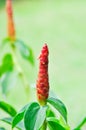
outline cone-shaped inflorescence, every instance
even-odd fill
[[[12,0],[6,0],[6,8],[8,21],[8,36],[10,39],[10,40],[14,41],[15,39],[15,31],[13,18],[12,7]]]
[[[45,44],[42,49],[41,52],[40,56],[39,57],[39,70],[37,82],[36,86],[37,92],[37,96],[38,100],[41,105],[45,105],[46,103],[46,99],[48,98],[49,90],[49,86],[48,71],[48,57],[49,51],[48,50],[48,46]]]

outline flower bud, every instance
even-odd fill
[[[6,8],[8,21],[8,36],[13,42],[15,39],[15,31],[13,18],[12,9],[12,0],[6,0]]]
[[[37,82],[36,87],[37,91],[37,95],[38,101],[39,101],[41,105],[45,105],[46,103],[46,99],[48,98],[49,90],[49,86],[48,71],[48,54],[49,54],[48,50],[48,46],[45,44],[42,49],[41,52],[40,56],[39,57],[39,69]]]

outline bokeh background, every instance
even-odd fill
[[[36,83],[38,67],[38,62],[37,58],[44,43],[48,43],[50,53],[49,58],[49,73],[50,87],[56,94],[56,95],[62,99],[66,106],[68,111],[68,117],[69,123],[73,129],[78,123],[80,121],[86,116],[86,0],[14,0],[13,3],[14,14],[14,18],[16,30],[16,34],[17,38],[21,38],[27,45],[31,46],[34,52],[35,58],[35,66],[32,67],[30,64],[24,61],[19,60],[19,61],[23,68],[26,75],[27,79],[32,85]],[[17,83],[17,84],[11,91],[6,99],[9,103],[13,104],[16,108],[20,109],[27,101],[24,90],[20,82]],[[0,0],[0,45],[2,40],[2,39],[7,36],[7,27],[5,7],[5,0]],[[3,53],[1,49],[0,52],[0,62],[2,59]],[[32,99],[34,99],[34,93],[31,93]],[[1,100],[3,100],[2,96],[0,90],[0,96]],[[4,50],[4,53],[6,53],[8,49],[6,47],[6,50]],[[85,130],[86,126],[84,129]]]

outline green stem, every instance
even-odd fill
[[[19,73],[19,77],[20,77],[22,81],[24,86],[25,86],[25,91],[28,96],[28,92],[30,96],[30,86],[29,85],[23,72],[21,73]]]
[[[18,73],[18,74],[22,81],[25,88],[25,91],[28,96],[30,94],[30,87],[27,80],[25,75],[20,65],[17,60],[15,50],[15,46],[12,44],[11,43],[12,54],[15,66],[16,66]],[[30,97],[28,97],[28,98],[29,98]]]
[[[39,129],[42,130],[47,130],[47,124],[46,119],[45,119],[43,124],[41,128]],[[42,106],[46,106],[47,104],[46,100],[44,101],[39,101],[41,107]]]
[[[77,129],[80,129],[86,122],[86,117],[85,117],[82,122],[78,125]]]

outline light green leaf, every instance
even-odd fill
[[[12,71],[13,72],[7,72],[3,77],[1,81],[2,91],[2,93],[6,95],[6,93],[7,95],[10,90],[11,89],[16,86],[17,80],[18,76],[17,78],[18,74],[16,72]]]
[[[9,115],[14,116],[15,116],[17,112],[16,111],[13,107],[5,102],[1,101],[0,102],[0,109],[1,109],[8,113]]]
[[[13,128],[23,119],[25,111],[30,104],[28,104],[24,106],[14,118],[12,122],[12,128]]]
[[[6,117],[8,118],[4,118],[0,120],[8,124],[12,125],[12,120],[14,119],[10,117]],[[23,123],[21,122],[15,127],[20,130],[25,130],[24,127]]]
[[[37,118],[37,115],[38,111],[40,108],[39,104],[35,102],[31,103],[31,104],[27,109],[24,116],[24,122],[26,130],[34,130],[35,123]]]
[[[50,130],[67,130],[60,124],[59,120],[58,120],[54,117],[48,117],[47,120],[48,126]]]
[[[65,105],[62,103],[63,102],[58,99],[51,97],[47,99],[47,102],[51,104],[56,110],[58,110],[61,115],[62,115],[66,122],[67,122],[67,111]]]
[[[20,40],[16,40],[15,45],[17,47],[21,54],[23,58],[27,60],[33,65],[34,63],[34,58],[32,49],[28,46],[22,41]]]
[[[6,54],[3,59],[2,64],[0,67],[0,76],[2,76],[2,74],[6,73],[6,72],[14,70],[13,69],[13,62],[12,55],[10,54]]]
[[[46,116],[46,112],[48,108],[48,106],[44,106],[40,107],[39,111],[38,109],[37,117],[34,128],[34,130],[39,130],[43,123],[44,123]]]

